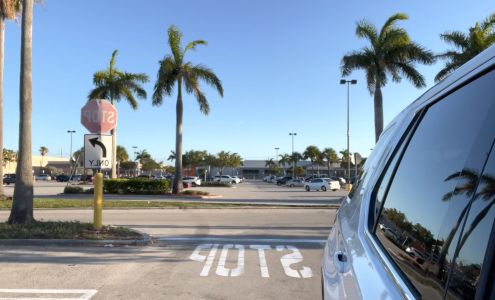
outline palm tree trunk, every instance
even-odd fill
[[[32,121],[32,29],[33,7],[33,0],[23,0],[22,23],[21,56],[21,66],[20,75],[21,79],[20,86],[20,108],[19,143],[19,158],[16,173],[17,173],[14,191],[12,207],[8,222],[11,224],[20,224],[34,221],[33,214],[33,185],[32,162],[31,119]]]
[[[0,17],[0,158],[2,161],[0,168],[0,178],[3,178],[3,81],[4,59],[4,42],[5,20],[3,17]],[[4,194],[3,182],[0,186],[0,198],[3,198]]]
[[[328,159],[327,164],[328,177],[331,177],[330,170],[330,162]]]
[[[175,165],[176,169],[175,172],[175,176],[173,186],[173,194],[177,194],[181,192],[183,188],[182,183],[182,132],[183,114],[182,89],[182,81],[179,77],[178,84],[178,92],[176,108],[176,138]]]
[[[375,142],[377,143],[381,134],[383,130],[383,102],[381,89],[380,84],[377,83],[375,86],[374,99],[374,103],[375,125]]]

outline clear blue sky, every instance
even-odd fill
[[[33,154],[37,154],[40,146],[49,147],[49,155],[68,155],[70,138],[66,130],[75,129],[73,150],[82,146],[85,130],[80,123],[80,111],[92,86],[92,73],[106,68],[113,49],[119,49],[117,65],[122,70],[147,73],[152,81],[145,85],[149,99],[140,102],[138,110],[134,112],[126,102],[116,104],[119,112],[118,143],[132,153],[132,146],[148,150],[157,161],[164,160],[175,146],[175,96],[165,100],[161,107],[152,107],[151,100],[159,60],[169,53],[166,32],[169,25],[174,24],[183,31],[185,42],[195,39],[206,39],[210,45],[189,53],[188,60],[210,66],[223,82],[225,93],[223,100],[211,89],[205,88],[211,108],[210,116],[202,116],[193,96],[185,96],[183,149],[207,150],[213,153],[223,150],[237,152],[247,159],[265,159],[276,156],[274,147],[280,147],[279,153],[291,152],[290,132],[296,132],[295,151],[303,151],[310,143],[322,148],[330,146],[338,151],[346,148],[346,88],[339,85],[341,57],[346,53],[366,45],[366,41],[358,39],[354,34],[356,21],[365,18],[380,27],[389,16],[398,12],[407,13],[411,19],[400,23],[415,41],[436,52],[444,51],[448,46],[439,39],[439,34],[449,30],[466,30],[495,11],[495,2],[481,0],[351,1],[244,0],[240,1],[222,0],[214,1],[192,0],[188,1],[126,0],[47,0],[34,9],[33,44]],[[18,112],[20,23],[11,22],[6,26],[4,92],[4,147],[16,150],[18,146]],[[366,156],[374,145],[374,128],[372,98],[367,91],[363,72],[358,71],[348,78],[358,79],[358,86],[351,86],[351,152],[357,151]],[[399,84],[389,83],[383,90],[385,124],[427,89],[417,90],[406,80]],[[441,64],[418,68],[426,76],[428,88],[433,85],[433,78]]]

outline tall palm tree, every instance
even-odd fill
[[[39,151],[40,154],[42,158],[41,157],[40,165],[40,169],[42,168],[43,164],[44,157],[48,154],[48,150],[49,151],[47,147],[43,146],[41,146],[38,151]]]
[[[286,175],[286,165],[290,164],[292,161],[292,159],[290,155],[288,154],[282,154],[278,156],[280,157],[280,158],[278,162],[279,166],[281,166],[283,167],[284,175]]]
[[[146,93],[141,84],[148,82],[149,80],[147,75],[143,73],[129,73],[115,69],[115,63],[118,50],[114,50],[109,65],[108,69],[95,72],[93,76],[93,81],[95,88],[91,90],[88,96],[88,100],[95,99],[109,99],[113,106],[115,101],[119,102],[121,99],[125,99],[129,104],[133,110],[137,110],[138,104],[135,98],[134,94],[139,98],[146,99]],[[111,178],[117,178],[116,169],[117,146],[116,141],[116,127],[111,131],[112,137],[112,167]]]
[[[314,174],[314,163],[318,158],[321,154],[321,152],[318,148],[317,146],[311,145],[309,146],[308,146],[302,154],[304,159],[308,159],[311,161],[312,169],[313,176]]]
[[[383,102],[381,89],[387,84],[389,75],[394,82],[400,82],[403,76],[412,82],[415,87],[420,88],[425,86],[425,82],[424,78],[415,68],[415,63],[432,64],[434,60],[434,56],[432,52],[417,44],[411,41],[408,34],[403,28],[396,26],[397,21],[408,19],[407,15],[399,13],[390,17],[385,23],[379,32],[374,25],[365,20],[358,22],[356,30],[356,35],[360,38],[368,39],[371,45],[358,51],[354,51],[346,55],[342,58],[341,67],[342,75],[346,76],[350,75],[352,71],[360,69],[365,70],[367,82],[367,87],[371,95],[374,95],[375,137],[376,143],[383,129]]]
[[[116,168],[118,172],[117,176],[120,177],[120,173],[121,163],[129,160],[129,156],[125,147],[118,145],[116,151],[116,159],[118,164],[117,168]]]
[[[21,6],[20,0],[1,0],[0,3],[0,157],[3,157],[3,97],[3,80],[4,58],[4,47],[5,25],[5,20],[13,20],[17,15],[20,10]],[[3,185],[0,185],[0,197],[3,197],[4,193]],[[3,178],[3,168],[0,168],[0,178]]]
[[[440,38],[447,43],[453,45],[456,50],[450,50],[438,55],[437,57],[447,60],[443,69],[441,69],[435,78],[435,81],[440,81],[456,69],[487,48],[495,42],[495,13],[493,13],[484,20],[481,24],[477,23],[472,27],[469,28],[469,32],[467,34],[460,31],[456,31],[446,32],[440,35]]]
[[[13,202],[10,215],[8,221],[11,224],[21,224],[34,221],[33,212],[33,185],[32,162],[32,129],[31,125],[32,113],[32,30],[33,8],[33,0],[23,0],[22,7],[22,24],[20,84],[20,111],[19,134],[19,149],[16,181],[14,189]]]
[[[186,93],[193,93],[199,105],[200,110],[203,114],[208,115],[210,108],[206,97],[200,88],[199,81],[201,80],[216,89],[223,98],[223,88],[221,82],[212,70],[202,65],[195,65],[190,62],[184,61],[185,56],[189,50],[194,50],[197,45],[207,45],[206,41],[200,40],[196,40],[188,43],[184,49],[181,44],[182,33],[174,26],[170,26],[168,30],[168,40],[172,55],[168,54],[159,63],[160,65],[154,89],[153,100],[153,105],[157,106],[162,104],[164,96],[171,96],[175,84],[177,83],[176,124],[176,142],[175,177],[173,185],[173,193],[176,194],[182,191],[182,135],[183,113],[182,88],[184,86]]]
[[[322,151],[322,155],[323,157],[326,161],[327,162],[328,174],[330,177],[330,168],[331,164],[336,162],[338,161],[338,157],[336,152],[333,148],[329,147],[327,148],[326,148]]]

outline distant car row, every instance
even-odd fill
[[[345,183],[345,179],[338,177],[327,178],[323,177],[311,176],[303,179],[301,178],[293,178],[290,176],[281,177],[277,177],[273,175],[264,177],[264,181],[269,182],[275,183],[280,186],[297,187],[304,187],[305,191],[318,190],[325,191],[330,190],[335,191],[340,189]]]

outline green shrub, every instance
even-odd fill
[[[64,193],[67,194],[74,194],[83,193],[83,188],[79,186],[66,186],[64,189]]]
[[[192,190],[187,190],[183,192],[183,194],[190,195],[196,195],[205,196],[209,195],[209,193],[204,191]]]
[[[232,187],[232,185],[231,183],[221,182],[202,182],[201,186],[210,187]]]
[[[144,178],[134,178],[130,179],[114,179],[104,180],[104,192],[111,194],[165,194],[170,192],[171,188],[171,182],[168,180],[151,180]]]

